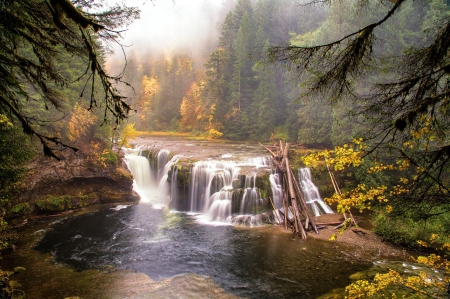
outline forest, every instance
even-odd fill
[[[419,248],[434,252],[423,262],[446,271],[445,282],[437,285],[448,297],[449,263],[445,258],[450,251],[450,132],[449,87],[450,7],[444,0],[409,1],[314,1],[310,3],[288,0],[225,0],[216,27],[194,53],[191,49],[163,52],[150,48],[131,48],[126,50],[122,59],[112,58],[110,44],[120,38],[120,29],[139,17],[139,9],[119,5],[110,7],[91,1],[39,1],[10,0],[0,3],[2,32],[0,39],[0,200],[3,217],[12,213],[11,200],[20,189],[20,184],[30,162],[42,158],[60,160],[77,151],[91,168],[119,167],[121,148],[139,134],[163,134],[180,133],[191,137],[272,143],[280,140],[301,145],[308,152],[299,163],[323,172],[332,169],[343,189],[326,199],[341,213],[369,210],[373,215],[374,231],[385,240],[411,248]],[[3,247],[13,240],[6,222],[1,221]],[[365,290],[382,290],[381,281],[373,281]],[[411,288],[412,281],[396,281]],[[48,3],[48,10],[41,7],[42,2]],[[384,278],[395,280],[393,274]]]
[[[303,11],[295,1],[283,1],[279,3],[272,1],[239,1],[233,9],[222,17],[223,21],[218,27],[220,32],[218,39],[207,42],[199,52],[210,54],[194,57],[189,51],[163,55],[133,48],[127,56],[127,66],[123,79],[135,87],[133,101],[136,112],[130,117],[130,121],[136,123],[137,130],[152,131],[179,131],[215,138],[219,137],[236,140],[254,140],[265,141],[277,137],[305,143],[331,145],[331,136],[326,136],[332,123],[332,118],[324,110],[320,119],[327,119],[328,127],[316,128],[313,119],[307,120],[302,117],[300,108],[302,104],[296,100],[298,95],[298,87],[290,74],[289,70],[261,62],[269,46],[282,44],[297,36],[301,32],[316,29],[325,18],[325,10],[318,8],[313,8]],[[121,61],[111,61],[111,69],[117,73],[121,66]]]

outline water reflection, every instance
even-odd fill
[[[335,288],[346,286],[349,275],[369,265],[346,260],[340,254],[344,247],[333,243],[310,239],[303,241],[269,226],[258,228],[234,228],[230,226],[210,226],[198,223],[193,215],[156,210],[145,204],[141,204],[119,209],[110,209],[65,220],[55,225],[38,244],[35,248],[43,252],[51,252],[56,262],[65,262],[77,270],[102,267],[110,265],[145,273],[154,279],[161,279],[185,273],[193,273],[209,276],[228,292],[241,296],[251,298],[314,298]]]

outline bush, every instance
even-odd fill
[[[400,216],[391,215],[381,211],[379,211],[375,213],[374,222],[375,226],[374,231],[385,240],[393,243],[405,245],[411,247],[418,247],[419,245],[418,241],[425,241],[433,239],[433,236],[439,236],[439,238],[434,241],[432,245],[435,248],[439,248],[444,244],[450,242],[450,237],[448,233],[450,225],[450,214],[446,213],[425,219],[418,219],[412,215],[415,212],[411,212]]]
[[[214,129],[210,129],[208,132],[208,134],[209,138],[214,139],[219,138],[224,135],[223,134],[223,133]]]
[[[18,217],[26,215],[32,212],[32,208],[29,203],[25,202],[27,203],[20,203],[15,205],[8,210],[7,215],[11,217]]]

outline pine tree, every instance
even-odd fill
[[[47,109],[62,110],[64,99],[57,89],[62,86],[68,86],[70,82],[62,71],[56,65],[70,56],[83,58],[85,73],[80,79],[92,87],[89,91],[85,89],[79,90],[78,94],[90,93],[90,101],[87,106],[92,108],[103,103],[105,120],[109,114],[118,122],[126,117],[130,109],[123,96],[118,92],[114,83],[121,80],[120,76],[112,77],[107,74],[103,66],[102,51],[99,46],[99,39],[112,41],[117,37],[113,30],[127,23],[138,16],[137,9],[117,6],[95,13],[87,13],[88,9],[96,6],[102,8],[103,4],[93,1],[76,1],[63,0],[57,1],[19,0],[0,1],[0,24],[2,31],[0,38],[0,51],[3,55],[0,71],[0,104],[0,113],[7,115],[11,121],[18,124],[26,134],[36,137],[41,142],[44,154],[57,158],[51,145],[68,146],[60,141],[60,136],[51,136],[42,131],[49,119],[41,119],[36,115],[24,110],[28,103],[37,100]],[[98,86],[102,90],[101,97],[97,97]]]

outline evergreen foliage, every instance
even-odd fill
[[[54,146],[73,147],[63,142],[58,134],[50,134],[46,129],[49,121],[54,120],[43,115],[37,115],[30,107],[40,107],[44,110],[53,111],[65,110],[65,97],[60,88],[69,86],[74,80],[64,71],[59,68],[59,64],[72,55],[73,60],[80,59],[84,67],[76,80],[83,82],[83,86],[76,94],[88,94],[89,100],[87,106],[90,110],[99,105],[103,105],[105,121],[110,114],[117,122],[126,117],[130,109],[123,96],[117,91],[114,81],[120,81],[121,77],[111,77],[106,73],[102,63],[102,52],[98,40],[113,41],[119,36],[114,30],[128,23],[139,15],[136,9],[118,6],[104,8],[101,1],[39,0],[7,0],[0,2],[0,61],[0,113],[7,116],[10,121],[23,129],[23,133],[37,138],[43,146],[43,152],[48,156],[57,157]],[[98,93],[97,85],[102,92]]]
[[[314,32],[297,37],[295,44],[270,48],[269,59],[282,62],[295,70],[303,88],[301,96],[314,99],[327,98],[335,104],[333,110],[340,109],[339,104],[345,104],[352,114],[346,123],[354,122],[359,127],[345,129],[364,137],[370,149],[367,154],[372,154],[377,161],[388,161],[397,158],[406,159],[415,170],[408,183],[408,192],[393,196],[392,200],[398,200],[398,208],[413,209],[425,220],[440,213],[428,208],[433,205],[450,212],[449,184],[450,162],[450,145],[448,137],[450,132],[448,75],[450,28],[450,11],[443,1],[416,2],[405,0],[400,0],[385,6],[377,2],[360,1],[331,3],[327,20]]]

